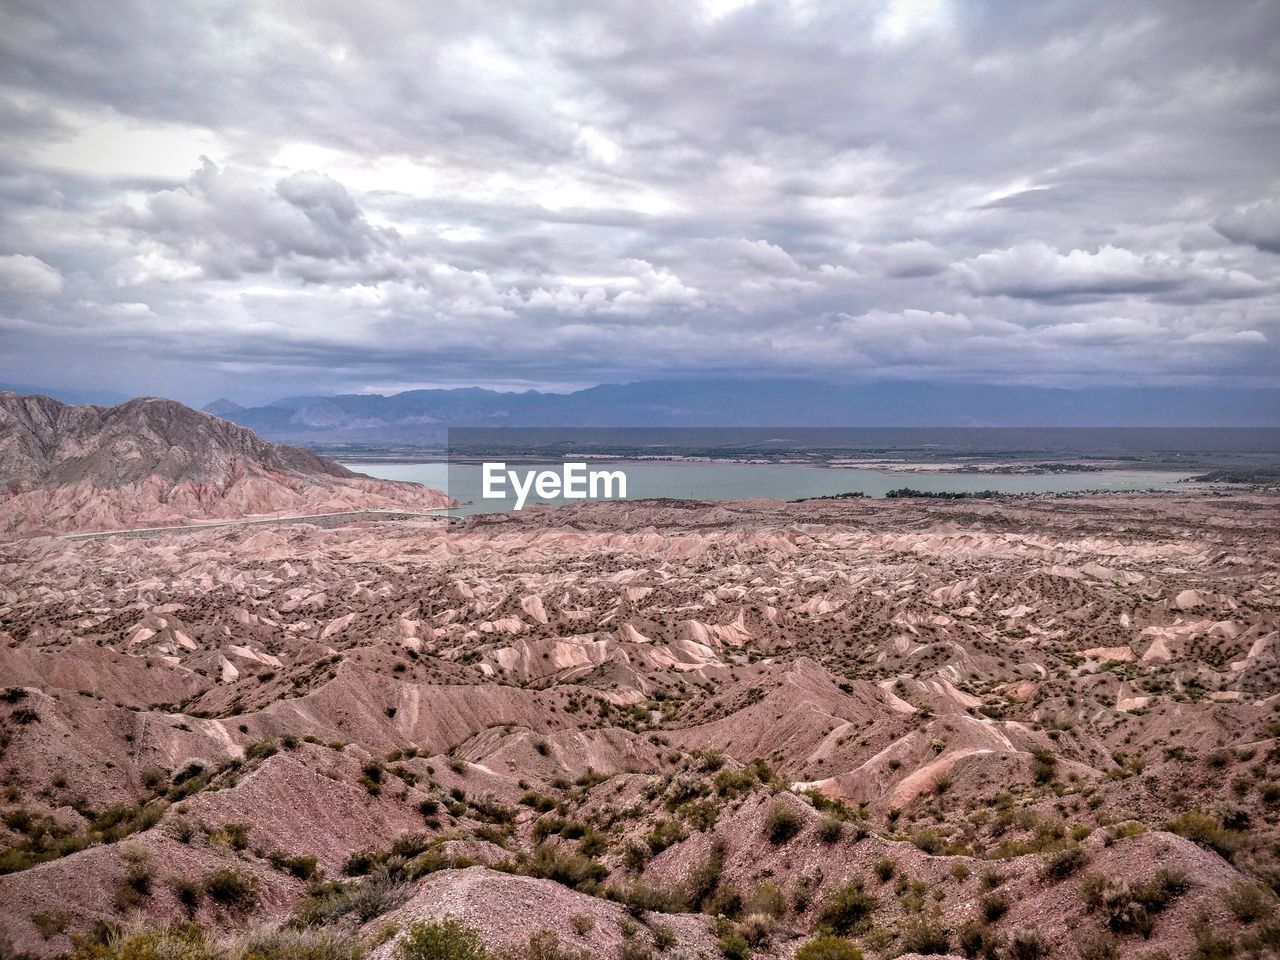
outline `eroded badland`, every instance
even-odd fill
[[[890,501],[602,504],[467,520],[460,528],[435,520],[218,530],[80,542],[43,538],[0,545],[0,767],[4,773],[0,926],[12,952],[57,955],[110,924],[197,922],[218,936],[275,926],[336,931],[384,958],[413,919],[455,916],[493,947],[520,947],[539,930],[553,930],[560,950],[610,958],[792,954],[821,930],[850,938],[869,958],[940,952],[994,957],[1221,956],[1264,955],[1280,938],[1271,916],[1280,867],[1280,725],[1276,498],[1239,494]]]

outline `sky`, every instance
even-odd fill
[[[937,0],[472,3],[167,1],[5,0],[0,26],[0,381],[258,403],[289,394],[463,386],[555,390],[657,377],[880,379],[1079,387],[1268,387],[1280,380],[1280,2],[1240,0],[1016,2]]]

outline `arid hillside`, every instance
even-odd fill
[[[335,462],[300,448],[271,444],[247,429],[164,398],[140,398],[113,407],[69,406],[46,397],[0,392],[0,535],[23,536],[59,532],[106,530],[271,514],[311,514],[375,508],[422,510],[446,505],[444,494],[417,485],[377,480],[354,473]]]
[[[457,527],[429,518],[324,528],[301,524],[73,542],[41,537],[0,545],[0,769],[5,770],[0,837],[0,930],[8,952],[50,957],[142,925],[198,923],[180,936],[307,942],[389,959],[413,930],[466,939],[522,957],[755,958],[950,955],[1005,960],[1272,956],[1280,943],[1280,648],[1280,500],[1259,494],[871,501],[598,504],[474,518]]]

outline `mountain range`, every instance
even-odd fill
[[[533,391],[514,393],[477,388],[416,390],[391,395],[356,394],[293,396],[250,408],[223,398],[204,408],[273,439],[292,442],[376,442],[429,443],[443,441],[448,427],[717,427],[740,426],[976,427],[1193,426],[1280,426],[1280,390],[1132,388],[1070,390],[1041,387],[892,382],[845,384],[796,379],[767,381],[713,380],[660,380],[597,386],[562,395]]]

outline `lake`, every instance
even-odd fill
[[[1008,493],[1039,493],[1085,491],[1183,490],[1197,486],[1178,482],[1191,474],[1149,470],[1105,470],[1096,472],[1034,475],[964,474],[938,472],[904,472],[856,468],[840,468],[793,464],[747,464],[743,463],[629,460],[625,461],[588,461],[588,469],[622,470],[627,474],[628,499],[666,498],[718,500],[769,498],[788,500],[853,492],[882,498],[888,491],[905,487],[931,492],[972,492],[990,490]],[[415,482],[446,491],[462,504],[455,515],[508,511],[513,501],[482,498],[482,466],[477,463],[375,463],[343,461],[349,468],[378,478]],[[540,464],[522,462],[509,464],[512,469],[559,469],[559,462]]]

